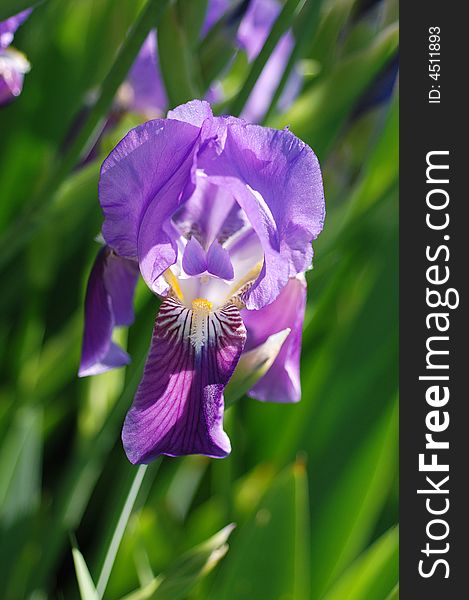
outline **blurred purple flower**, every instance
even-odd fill
[[[124,105],[128,105],[134,111],[142,114],[149,118],[155,118],[160,116],[165,112],[168,102],[166,93],[160,69],[157,48],[157,42],[156,31],[154,30],[149,34],[140,51],[129,73],[127,80],[120,91],[121,100]]]
[[[143,114],[150,118],[160,117],[166,111],[168,102],[159,65],[156,39],[156,32],[152,31],[145,42],[120,93],[121,102],[135,111]],[[241,116],[252,122],[259,122],[266,112],[282,76],[294,45],[293,34],[289,31],[282,37],[274,50],[257,82]],[[248,3],[242,3],[242,12],[235,17],[241,19],[237,35],[238,47],[246,52],[249,62],[253,61],[261,50],[280,11],[281,4],[276,0],[252,0]],[[209,0],[207,13],[202,29],[203,37],[223,15],[234,5],[230,0]],[[301,89],[301,76],[294,69],[279,101],[280,110],[287,109]],[[214,83],[206,98],[210,102],[220,101],[222,97],[218,84]]]
[[[16,97],[21,93],[23,85],[24,74],[29,71],[30,65],[25,56],[16,50],[9,47],[13,39],[17,29],[29,15],[32,9],[27,9],[15,15],[0,23],[0,105],[6,104]]]
[[[123,444],[131,463],[147,463],[160,454],[175,456],[196,453],[222,458],[230,452],[230,442],[223,429],[223,390],[235,369],[242,352],[260,346],[270,335],[287,328],[291,331],[270,370],[251,390],[252,397],[286,403],[299,400],[299,358],[306,289],[302,273],[310,268],[313,254],[311,243],[322,230],[325,211],[320,166],[312,150],[290,132],[264,128],[233,117],[213,117],[209,103],[196,100],[168,112],[168,118],[148,122],[130,131],[103,163],[99,187],[100,202],[104,213],[103,236],[108,247],[101,251],[91,275],[86,300],[84,342],[80,375],[94,374],[128,362],[128,357],[111,342],[112,327],[132,321],[132,296],[138,267],[149,288],[163,299],[155,326],[143,377],[123,427]]]

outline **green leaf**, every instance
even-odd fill
[[[89,571],[84,558],[80,551],[74,546],[72,550],[73,559],[80,593],[81,600],[99,600],[100,597],[95,587]]]
[[[65,153],[57,152],[57,160],[51,173],[38,193],[32,200],[25,215],[17,220],[0,241],[0,267],[5,264],[14,257],[19,250],[28,242],[36,226],[41,207],[48,203],[61,183],[81,158],[87,155],[93,144],[117,92],[120,85],[125,78],[133,62],[150,30],[158,25],[163,11],[169,0],[149,0],[124,42],[109,72],[103,82],[97,98],[78,134]]]
[[[238,52],[237,39],[237,35],[240,19],[239,5],[235,5],[212,27],[200,44],[198,50],[201,72],[205,91],[209,88],[210,84],[217,78],[230,63]]]
[[[0,451],[0,521],[2,525],[9,524],[36,509],[39,499],[42,456],[41,427],[41,411],[34,407],[25,407],[18,410],[7,434],[2,443]]]
[[[392,594],[398,579],[398,559],[399,543],[398,528],[393,528],[381,537],[350,566],[326,595],[323,600],[382,600]]]
[[[126,497],[113,530],[113,534],[109,544],[96,587],[100,598],[103,596],[112,570],[117,553],[140,490],[148,467],[147,465],[140,465],[136,470]],[[161,462],[153,463],[153,470],[158,467]]]
[[[314,36],[315,31],[318,25],[319,14],[322,4],[322,0],[310,0],[310,2],[306,3],[298,19],[298,25],[295,32],[296,43],[291,53],[286,67],[273,96],[268,110],[264,117],[264,121],[268,121],[274,113],[280,99],[291,74],[300,59],[304,57],[307,51],[309,42]]]
[[[42,4],[45,0],[37,2],[30,0],[2,0],[0,8],[0,22],[11,16],[15,15],[23,10],[36,5]]]
[[[398,583],[395,587],[387,597],[386,600],[399,600],[399,585]]]
[[[198,77],[198,66],[193,57],[190,46],[175,5],[171,3],[163,13],[158,30],[158,50],[160,67],[169,101],[170,108],[177,106],[200,96],[199,91],[200,87],[197,83]]]
[[[42,451],[42,409],[37,407],[27,406],[15,410],[7,432],[0,446],[0,581],[2,581],[2,598],[26,597],[24,573],[31,567],[31,560],[28,551],[30,544],[30,538],[39,506],[41,489]]]
[[[398,27],[394,24],[387,28],[377,36],[372,45],[364,50],[347,57],[337,63],[328,75],[301,95],[289,111],[271,123],[274,127],[281,128],[286,124],[299,136],[312,146],[320,158],[325,155],[348,116],[353,106],[380,71],[396,52],[398,43]]]
[[[306,0],[287,0],[273,26],[262,49],[252,64],[251,68],[239,92],[231,104],[228,113],[234,116],[240,115],[253,89],[269,58],[283,34],[288,29],[295,18],[300,12]]]
[[[392,97],[383,128],[375,145],[364,163],[359,182],[355,188],[350,201],[350,205],[354,218],[357,218],[374,203],[381,198],[396,181],[398,174],[397,166],[399,161],[399,141],[398,137],[399,125],[399,96],[397,92]]]
[[[227,526],[208,540],[183,555],[166,571],[157,577],[145,587],[126,596],[121,600],[178,600],[185,598],[187,594],[199,580],[207,575],[225,555],[228,550],[227,540],[234,528],[233,524]]]
[[[310,38],[312,41],[309,51],[309,56],[319,63],[322,72],[326,71],[335,57],[339,54],[338,42],[340,35],[347,23],[349,19],[357,0],[341,0],[329,1],[325,0],[322,9],[318,29],[314,38]]]
[[[200,34],[207,12],[208,0],[177,0],[177,12],[188,42],[189,47],[193,49],[196,48],[199,42]]]
[[[72,455],[55,497],[52,509],[52,522],[43,522],[43,527],[47,530],[48,542],[43,551],[39,564],[32,576],[31,588],[40,588],[45,585],[65,543],[68,531],[76,529],[82,518],[84,512],[105,462],[116,439],[126,411],[130,405],[136,389],[140,380],[144,361],[144,351],[142,359],[134,368],[122,395],[112,408],[100,431],[81,448],[77,449]]]
[[[307,480],[303,464],[297,463],[284,471],[277,476],[248,521],[241,527],[231,546],[231,550],[220,571],[209,598],[219,600],[239,600],[257,598],[293,598],[304,599],[309,597],[309,522]]]
[[[312,566],[313,582],[313,596],[320,597],[330,587],[347,565],[359,552],[372,530],[394,478],[394,466],[397,461],[397,425],[397,402],[395,400],[342,470],[342,476],[337,478],[328,497],[323,499],[321,511],[315,515],[315,523],[313,527],[315,543]]]

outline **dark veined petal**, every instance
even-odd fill
[[[115,326],[130,325],[133,320],[133,295],[139,272],[137,263],[117,256],[108,247],[104,247],[97,256],[90,275],[87,288],[85,304],[85,325],[79,375],[81,377],[98,374],[114,368],[126,365],[131,361],[127,353],[112,342],[112,334]]]
[[[306,281],[302,275],[289,280],[288,284],[273,303],[257,311],[242,310],[242,316],[247,332],[246,352],[262,345],[271,335],[288,328],[292,329],[274,362],[267,372],[247,394],[259,400],[277,402],[296,402],[300,400],[301,393],[300,380],[300,358],[302,331],[306,302]]]
[[[155,324],[151,346],[143,376],[132,406],[127,415],[123,428],[122,439],[127,456],[132,463],[147,463],[160,454],[175,456],[190,454],[201,454],[218,458],[226,456],[230,451],[230,442],[223,428],[223,391],[235,368],[245,343],[246,331],[238,310],[232,303],[214,312],[210,311],[209,302],[202,300],[194,301],[192,311],[173,298],[168,298],[162,304]]]

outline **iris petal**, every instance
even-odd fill
[[[205,251],[195,237],[192,237],[187,244],[184,251],[182,262],[182,266],[186,274],[192,276],[196,276],[204,273],[207,269],[207,257]]]
[[[9,46],[13,39],[15,33],[18,28],[29,16],[33,9],[29,8],[15,15],[10,17],[4,21],[0,22],[0,48],[5,48]]]
[[[210,274],[225,280],[232,280],[234,276],[234,271],[228,251],[215,240],[210,247],[207,253],[207,269]]]
[[[122,436],[124,448],[131,463],[147,463],[160,454],[175,456],[190,454],[200,454],[220,458],[230,453],[230,442],[223,428],[223,391],[235,368],[243,349],[246,337],[246,331],[238,310],[233,304],[228,304],[217,311],[210,311],[209,302],[202,300],[194,301],[192,311],[175,299],[169,298],[162,303],[155,324],[151,346],[143,377],[132,406],[125,420]]]
[[[296,402],[300,400],[301,393],[300,380],[300,360],[302,329],[306,303],[306,282],[303,276],[289,279],[288,284],[273,303],[259,310],[253,311],[245,310],[241,313],[247,329],[247,336],[246,351],[259,347],[272,335],[288,328],[292,329],[274,362],[267,372],[250,391],[248,395],[261,401],[282,402]]]
[[[127,353],[112,342],[112,335],[114,326],[129,325],[133,322],[133,310],[132,305],[134,291],[138,275],[138,264],[117,256],[106,246],[99,253],[93,266],[88,283],[85,304],[85,326],[82,353],[79,372],[80,377],[99,374],[111,369],[130,363],[130,358]]]

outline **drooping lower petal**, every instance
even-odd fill
[[[247,329],[247,336],[246,351],[252,350],[265,342],[268,337],[280,331],[290,328],[290,332],[273,364],[267,372],[247,394],[259,400],[285,403],[299,401],[301,396],[300,375],[300,360],[302,329],[306,303],[306,282],[303,275],[289,280],[288,284],[273,303],[259,310],[253,311],[245,310],[241,313]]]
[[[130,325],[133,320],[133,311],[132,304],[134,291],[139,271],[137,263],[122,258],[114,254],[108,247],[104,247],[99,253],[93,266],[88,283],[85,304],[85,325],[82,352],[79,373],[80,377],[99,374],[116,367],[124,366],[130,362],[130,356],[112,341],[112,334],[115,326]]]
[[[228,304],[214,312],[206,300],[194,300],[192,310],[170,297],[162,303],[156,321],[150,351],[142,379],[132,406],[125,420],[122,437],[126,454],[132,463],[147,463],[160,454],[175,456],[190,454],[200,454],[220,458],[230,453],[230,442],[223,428],[223,391],[235,368],[245,343],[246,331],[238,310],[233,304]]]

